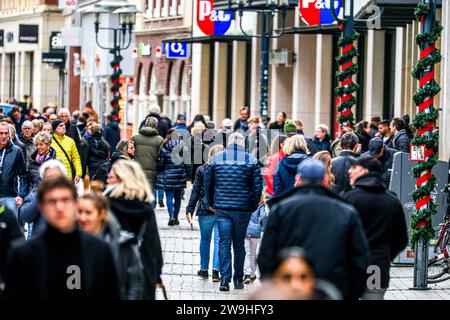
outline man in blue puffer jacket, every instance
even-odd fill
[[[257,159],[245,151],[245,137],[241,134],[237,132],[230,135],[226,150],[218,153],[212,158],[205,174],[205,196],[210,209],[215,212],[219,233],[219,253],[221,280],[220,291],[228,291],[232,275],[231,264],[231,245],[233,242],[234,262],[234,289],[243,289],[243,271],[245,256],[244,242],[246,231],[252,212],[257,209],[263,186],[262,177]]]

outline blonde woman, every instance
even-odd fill
[[[302,135],[295,135],[286,140],[284,144],[283,151],[285,156],[280,162],[277,167],[275,171],[274,182],[274,188],[275,196],[293,187],[295,182],[295,177],[297,173],[297,167],[301,162],[309,157],[308,155],[309,151],[307,147],[305,139]]]
[[[186,210],[186,215],[189,215],[188,219],[191,219],[196,211],[200,229],[200,269],[197,274],[201,279],[208,279],[209,273],[208,275],[210,256],[210,246],[212,235],[214,233],[214,244],[212,270],[212,278],[213,282],[220,282],[219,271],[219,257],[218,253],[219,247],[219,234],[217,224],[215,220],[214,212],[209,210],[205,205],[206,201],[204,198],[205,193],[204,188],[204,176],[208,163],[206,163],[199,167],[196,173],[197,176],[195,180]],[[209,150],[208,157],[208,161],[217,153],[223,151],[224,147],[221,145],[215,145]]]
[[[147,281],[144,286],[144,299],[155,300],[155,288],[156,284],[161,282],[160,277],[162,269],[162,254],[161,245],[152,204],[153,196],[145,175],[141,167],[137,162],[126,160],[118,160],[112,167],[107,179],[108,187],[105,193],[109,201],[111,211],[120,223],[122,229],[137,235],[143,232],[143,241],[140,249]]]
[[[325,171],[326,178],[327,176],[328,186],[326,186],[330,189],[332,188],[334,184],[335,178],[331,171],[331,160],[332,160],[330,152],[326,151],[320,151],[313,156],[313,158],[317,159],[323,162],[324,163],[326,172]]]
[[[207,129],[203,122],[197,121],[199,122],[195,122],[191,130],[191,136],[189,140],[188,144],[190,151],[191,168],[191,172],[190,177],[193,184],[195,182],[196,174],[197,169],[205,163],[205,153],[209,152],[204,150],[208,148],[204,141],[203,135]]]

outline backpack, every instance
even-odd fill
[[[147,222],[145,221],[140,230],[137,236],[130,232],[123,230],[120,231],[120,236],[118,245],[119,247],[119,279],[121,279],[121,287],[120,285],[122,299],[129,300],[142,300],[144,297],[144,286],[146,282],[145,277],[144,268],[140,251],[143,239],[143,236],[146,230]]]

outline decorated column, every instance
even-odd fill
[[[111,81],[112,85],[110,89],[113,97],[111,101],[110,100],[111,106],[111,113],[115,121],[120,122],[119,115],[120,108],[119,103],[121,98],[120,89],[123,86],[120,82],[120,78],[122,71],[120,67],[120,63],[124,58],[120,55],[120,51],[114,49],[110,51],[114,57],[110,64],[113,69],[113,72],[111,76]]]
[[[441,58],[440,50],[436,48],[435,43],[441,34],[442,28],[440,22],[436,20],[436,0],[422,0],[415,12],[416,19],[421,23],[421,32],[416,38],[416,43],[420,48],[420,58],[412,72],[413,77],[419,80],[419,88],[412,98],[417,106],[417,114],[413,122],[417,132],[411,143],[411,160],[418,163],[413,169],[413,174],[416,179],[416,190],[410,195],[416,204],[416,210],[411,213],[410,226],[410,240],[415,249],[414,289],[423,289],[427,288],[427,272],[428,250],[429,241],[434,237],[434,230],[432,226],[432,217],[436,212],[436,204],[431,197],[431,192],[435,189],[437,180],[431,171],[438,161],[438,147],[439,135],[435,125],[440,114],[434,103],[434,99],[441,89],[435,79],[434,65],[440,62]]]
[[[353,62],[354,58],[358,56],[358,52],[353,43],[358,39],[359,34],[354,31],[353,26],[353,22],[350,18],[345,21],[338,24],[341,31],[341,36],[338,41],[340,56],[336,58],[336,60],[339,66],[339,71],[335,73],[339,85],[336,89],[336,93],[339,97],[338,114],[338,120],[341,128],[348,127],[354,127],[354,123],[355,121],[352,109],[356,102],[355,95],[359,88],[358,84],[353,81],[353,77],[358,71],[358,65]]]

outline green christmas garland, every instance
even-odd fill
[[[114,59],[111,61],[110,65],[114,70],[110,78],[112,83],[110,90],[113,94],[113,98],[110,102],[112,109],[111,114],[116,121],[120,123],[119,115],[120,109],[119,102],[121,98],[120,89],[122,85],[119,80],[122,74],[122,70],[120,67],[120,63],[124,58],[119,54],[118,55],[114,55]],[[112,49],[111,53],[113,54],[115,53]]]
[[[351,111],[356,102],[354,95],[359,89],[359,85],[352,81],[346,86],[338,85],[335,90],[336,95],[340,97],[347,95],[351,95],[350,99],[347,100],[340,103],[337,109],[339,113],[341,113],[350,110],[350,114],[342,115],[338,115],[337,120],[340,123],[341,127],[348,126],[354,127],[355,120],[352,112]],[[352,49],[341,55],[335,59],[340,67],[335,76],[338,82],[341,82],[352,77],[358,72],[358,64],[353,64],[353,60],[354,58],[358,56],[358,52],[354,47]],[[342,35],[338,41],[339,53],[344,48],[352,44],[360,38],[358,33],[355,32],[350,35]],[[349,62],[352,62],[351,66],[341,71],[342,66]]]
[[[426,158],[425,162],[420,162],[414,166],[412,171],[414,178],[419,179],[425,172],[430,172],[437,163],[438,159],[439,137],[439,133],[436,129],[431,135],[425,134],[419,135],[425,130],[432,130],[432,124],[436,122],[439,117],[439,110],[433,106],[418,113],[413,121],[413,125],[417,130],[414,138],[412,139],[411,144],[417,146],[425,146],[426,150],[431,150],[433,153]],[[440,51],[434,48],[434,44],[440,36],[443,28],[439,21],[436,21],[435,25],[431,33],[416,35],[416,43],[420,46],[421,52],[430,52],[423,58],[418,61],[412,72],[412,76],[419,81],[435,64],[440,62],[442,57]],[[411,212],[410,217],[410,242],[413,247],[421,238],[427,242],[434,238],[435,233],[432,224],[432,217],[437,211],[437,206],[433,199],[427,205]],[[417,90],[413,97],[414,102],[419,107],[429,97],[433,97],[439,93],[441,89],[435,80],[433,79]],[[437,185],[437,179],[433,174],[424,184],[417,187],[411,194],[411,198],[417,203],[426,197],[430,195]],[[429,12],[429,6],[423,4],[419,4],[415,11],[416,20],[423,23],[425,17]],[[428,44],[428,48],[423,47]]]

